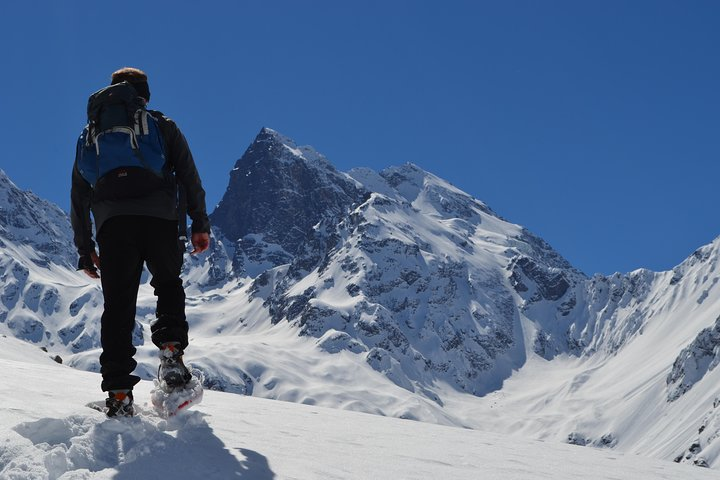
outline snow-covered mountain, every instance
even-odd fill
[[[205,373],[208,387],[234,393],[459,426],[605,448],[714,467],[720,465],[720,402],[714,389],[720,370],[720,333],[717,289],[720,239],[698,250],[672,271],[585,276],[537,236],[497,215],[485,204],[411,163],[377,172],[366,169],[338,172],[324,156],[269,129],[263,129],[233,169],[229,187],[212,216],[215,241],[208,255],[187,258],[184,274],[192,339],[186,358]],[[0,255],[0,332],[33,342],[81,370],[98,371],[100,286],[74,271],[68,222],[58,209],[18,189],[2,175],[0,198],[13,198],[13,215],[0,215],[1,241],[9,245]],[[151,379],[158,363],[153,345],[145,345],[154,308],[152,290],[147,283],[141,287],[138,312],[139,375]],[[43,228],[22,237],[10,227],[29,217]]]
[[[273,323],[287,322],[299,329],[299,333],[317,338],[319,347],[330,354],[345,350],[364,357],[369,365],[403,388],[439,401],[432,387],[439,380],[476,395],[499,389],[504,379],[525,362],[524,331],[520,324],[520,292],[530,304],[559,300],[584,277],[540,239],[495,215],[487,206],[435,176],[411,164],[377,173],[360,169],[343,175],[310,147],[297,147],[290,139],[264,128],[232,171],[230,186],[212,218],[216,227],[235,244],[233,271],[236,276],[262,271],[252,279],[250,297],[260,297]]]

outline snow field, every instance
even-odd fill
[[[204,402],[182,416],[166,421],[152,413],[148,404],[152,383],[140,382],[135,396],[143,411],[132,419],[109,419],[83,405],[101,398],[98,375],[55,364],[40,349],[16,340],[0,336],[0,367],[4,373],[6,388],[0,392],[0,476],[3,480],[38,479],[62,480],[163,478],[170,473],[176,479],[219,479],[242,478],[249,480],[394,478],[399,479],[460,479],[535,480],[539,479],[572,480],[579,478],[590,480],[694,480],[720,478],[718,472],[629,455],[550,442],[535,441],[479,431],[216,392],[206,392]]]

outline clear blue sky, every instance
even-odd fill
[[[356,167],[383,168],[412,161],[489,204],[499,215],[540,235],[585,273],[669,269],[720,234],[717,206],[720,165],[720,2],[714,0],[476,1],[167,1],[119,2],[43,0],[0,4],[0,41],[4,47],[0,70],[0,166],[17,185],[68,209],[69,181],[76,138],[85,121],[86,96],[107,84],[110,73],[121,66],[137,66],[150,74],[151,106],[173,117],[187,136],[206,187],[210,210],[220,200],[235,162],[264,125],[275,129],[303,144],[312,145],[343,171]]]

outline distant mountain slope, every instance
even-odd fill
[[[72,232],[67,215],[57,206],[39,198],[30,192],[20,191],[1,170],[0,173],[0,332],[50,348],[66,356],[68,352],[84,351],[99,346],[99,328],[96,323],[102,303],[99,285],[91,285],[81,276],[75,273],[76,256],[72,241]]]
[[[47,266],[52,263],[68,266],[72,265],[76,262],[74,250],[68,242],[72,242],[72,232],[66,214],[57,206],[36,196],[33,192],[22,191],[16,187],[4,172],[0,169],[0,248],[7,250],[19,245],[32,246],[33,250],[26,250],[25,254],[29,260],[38,265]]]

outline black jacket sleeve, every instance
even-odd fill
[[[74,234],[74,243],[77,249],[80,259],[78,269],[92,268],[92,262],[90,258],[90,253],[95,251],[95,244],[92,237],[92,223],[90,215],[92,189],[90,185],[81,175],[78,170],[77,163],[79,153],[81,148],[79,140],[76,152],[76,158],[73,165],[71,189],[71,209],[70,213],[71,223]]]
[[[206,209],[205,194],[199,174],[187,142],[184,136],[173,120],[170,119],[159,112],[152,111],[153,116],[158,120],[164,139],[169,163],[173,166],[176,178],[184,193],[187,206],[187,213],[192,220],[191,233],[210,233],[210,224]]]

